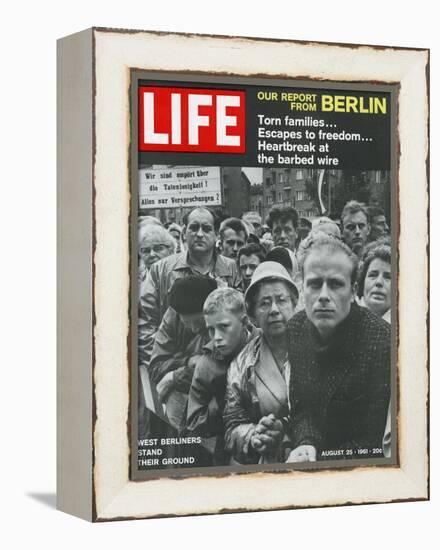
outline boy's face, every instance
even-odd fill
[[[209,332],[210,337],[214,344],[216,350],[224,356],[228,356],[235,353],[242,339],[245,316],[226,310],[219,310],[205,315],[206,326]]]

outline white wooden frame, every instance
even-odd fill
[[[194,35],[91,29],[59,41],[59,229],[58,474],[58,508],[90,520],[216,513],[223,511],[264,510],[429,498],[428,415],[428,255],[428,83],[429,51],[422,50]],[[344,81],[398,83],[399,198],[399,296],[398,399],[399,467],[361,467],[351,470],[293,471],[289,473],[251,473],[243,475],[199,476],[177,481],[167,477],[135,482],[129,479],[130,445],[127,424],[129,409],[129,303],[130,297],[129,244],[130,188],[130,141],[129,92],[131,67],[151,71],[189,72],[225,75],[303,78]]]

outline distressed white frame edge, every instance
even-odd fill
[[[94,484],[96,520],[212,513],[228,510],[255,510],[390,501],[428,498],[427,407],[428,386],[426,317],[428,309],[427,286],[428,201],[426,160],[428,153],[428,95],[426,74],[428,51],[302,43],[241,38],[223,38],[139,32],[132,33],[94,29],[95,53],[95,225],[96,246],[94,257],[95,364],[94,369],[96,420],[93,438],[95,455]],[[265,74],[269,76],[306,77],[335,80],[400,82],[399,113],[399,137],[401,152],[399,167],[400,249],[399,305],[400,329],[399,365],[399,423],[400,467],[363,467],[349,471],[295,471],[288,474],[256,473],[223,477],[195,477],[177,481],[168,478],[138,482],[129,481],[129,444],[127,426],[129,403],[129,379],[127,347],[129,299],[129,228],[127,223],[130,205],[129,167],[129,98],[130,68],[173,71],[194,71],[243,75]]]

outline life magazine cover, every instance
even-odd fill
[[[137,261],[136,272],[137,356],[132,370],[137,390],[132,397],[132,417],[136,426],[132,452],[136,457],[137,474],[154,475],[161,471],[183,473],[258,469],[339,467],[392,462],[396,459],[394,334],[396,319],[396,234],[394,206],[396,144],[393,137],[396,119],[394,90],[383,85],[289,81],[272,84],[198,78],[181,80],[150,79],[139,74],[132,95],[133,191],[137,207],[136,234]]]

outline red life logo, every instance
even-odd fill
[[[245,92],[234,90],[222,90],[163,87],[139,87],[139,151],[205,152],[218,153],[245,153]]]

